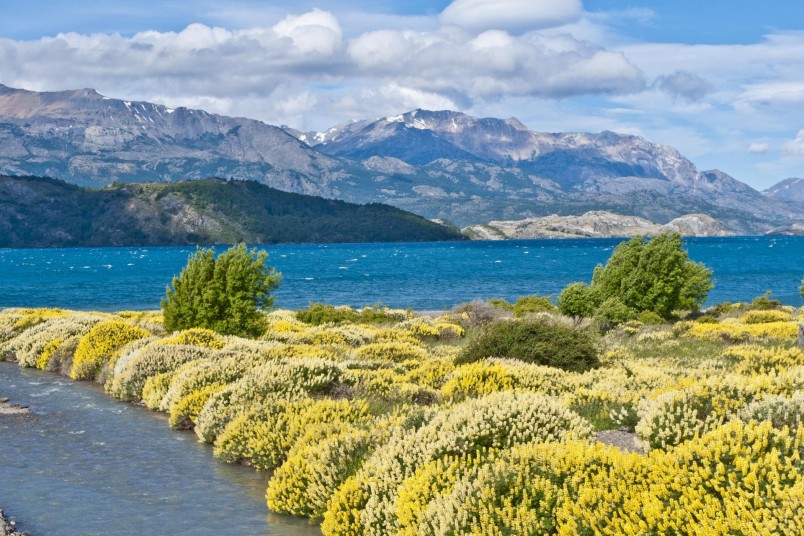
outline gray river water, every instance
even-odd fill
[[[32,416],[0,416],[0,507],[24,529],[36,536],[88,535],[256,535],[301,536],[320,535],[320,530],[303,520],[270,514],[265,505],[264,495],[268,476],[248,468],[220,463],[213,458],[210,446],[197,443],[194,433],[169,431],[165,417],[143,408],[109,399],[96,384],[74,382],[54,374],[19,368],[16,364],[0,362],[0,396],[10,397],[13,402],[30,406]]]

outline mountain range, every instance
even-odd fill
[[[256,120],[228,117],[195,110],[108,98],[90,89],[45,93],[0,87],[0,173],[18,175],[46,175],[84,186],[100,187],[116,182],[171,181],[217,177],[257,181],[278,189],[359,203],[384,202],[432,219],[446,219],[460,226],[554,215],[580,215],[596,209],[637,216],[662,224],[686,214],[699,213],[713,217],[734,233],[756,234],[804,220],[804,208],[799,198],[788,194],[801,188],[798,184],[760,192],[718,170],[701,171],[676,150],[635,136],[613,133],[548,133],[533,131],[515,119],[475,118],[459,112],[415,110],[398,116],[345,123],[320,133],[273,126]]]

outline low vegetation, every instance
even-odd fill
[[[804,352],[795,346],[798,322],[804,321],[804,312],[792,308],[750,309],[750,304],[723,308],[719,314],[671,323],[629,321],[599,336],[588,318],[579,323],[555,313],[534,313],[517,318],[497,308],[496,316],[478,324],[469,311],[482,309],[475,303],[434,318],[377,306],[364,319],[360,310],[314,305],[306,312],[276,311],[262,314],[263,330],[257,338],[219,334],[201,327],[167,333],[161,313],[92,313],[58,310],[8,309],[0,313],[0,353],[24,366],[56,369],[102,382],[111,397],[137,401],[167,414],[172,427],[195,430],[221,460],[274,471],[265,494],[270,509],[319,521],[326,535],[399,534],[463,534],[482,526],[485,533],[594,534],[717,533],[717,527],[750,534],[792,534],[802,523],[804,416]],[[595,441],[595,430],[631,430],[642,452],[628,453]],[[323,310],[329,322],[308,313]],[[706,508],[707,516],[694,515],[698,508]]]
[[[261,311],[260,332],[247,338],[196,327],[171,332],[160,313],[93,313],[48,309],[6,309],[0,313],[0,356],[28,367],[57,368],[78,378],[96,378],[113,398],[136,401],[168,415],[171,427],[194,430],[220,460],[273,471],[266,492],[267,507],[276,512],[310,517],[327,536],[497,534],[797,534],[804,523],[804,350],[796,346],[798,323],[804,322],[804,310],[781,305],[752,304],[730,304],[668,322],[654,309],[642,309],[638,319],[601,321],[599,311],[574,309],[570,318],[555,311],[528,312],[517,318],[510,309],[476,301],[435,317],[377,306],[367,311],[315,304],[302,311]],[[596,432],[616,430],[635,440],[634,453],[601,443]]]

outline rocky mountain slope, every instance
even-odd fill
[[[731,234],[721,223],[706,215],[698,214],[686,215],[675,219],[663,225],[635,216],[626,216],[604,211],[591,211],[579,216],[551,216],[514,221],[492,221],[487,224],[465,227],[462,232],[473,239],[482,240],[552,238],[598,238],[609,237],[654,236],[666,231],[678,232],[686,236],[726,236]]]
[[[476,118],[457,112],[416,110],[399,116],[346,123],[320,133],[275,127],[258,121],[214,115],[202,111],[110,99],[90,90],[38,93],[0,86],[0,173],[23,175],[48,175],[86,186],[101,186],[115,182],[168,181],[216,176],[255,180],[282,190],[360,202],[383,202],[429,217],[444,218],[462,226],[497,220],[512,220],[551,215],[580,215],[592,210],[606,210],[662,223],[692,212],[711,215],[736,233],[760,233],[804,219],[804,208],[761,193],[717,170],[701,171],[674,149],[651,143],[639,137],[612,133],[544,133],[531,130],[515,119]]]
[[[414,203],[439,211],[438,215],[461,223],[488,213],[503,214],[505,219],[518,219],[523,216],[568,215],[603,209],[622,214],[634,215],[662,223],[692,212],[712,215],[734,231],[748,233],[769,229],[776,222],[795,220],[804,210],[769,198],[719,170],[701,171],[673,148],[651,143],[639,137],[614,133],[545,133],[532,131],[515,119],[474,118],[457,112],[417,110],[400,116],[343,124],[318,134],[307,134],[302,139],[328,155],[352,158],[379,158],[416,165],[419,173],[408,172],[411,180],[426,183],[411,187],[419,196]],[[421,160],[411,161],[410,154],[417,155]]]
[[[120,184],[98,190],[86,189],[57,180],[31,177],[0,177],[0,247],[43,247],[206,244],[244,242],[265,244],[287,242],[376,242],[460,240],[464,238],[460,233],[396,208],[379,204],[359,205],[280,191],[253,181],[231,181],[209,179],[163,183]]]
[[[780,182],[763,192],[767,195],[773,198],[797,203],[804,203],[804,178],[789,178]]]

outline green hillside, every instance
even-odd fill
[[[370,242],[459,240],[464,238],[455,230],[434,223],[414,214],[383,204],[362,205],[280,191],[253,181],[231,181],[212,179],[159,183],[117,184],[98,190],[86,189],[50,178],[1,176],[0,181],[0,247],[60,247],[83,246],[172,245],[231,243],[242,241],[261,244],[284,243]]]

